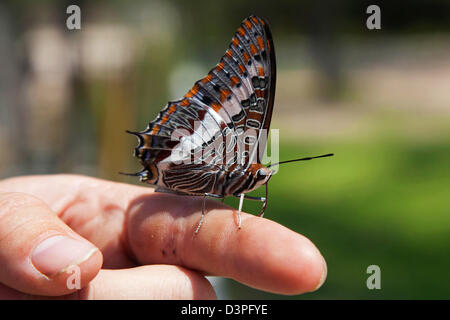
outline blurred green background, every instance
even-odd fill
[[[0,2],[0,178],[25,174],[70,172],[137,184],[137,180],[117,175],[119,171],[132,172],[139,169],[138,161],[131,156],[136,140],[123,132],[127,129],[142,130],[168,101],[180,97],[219,60],[241,21],[250,14],[262,15],[271,25],[277,54],[278,76],[272,128],[280,129],[280,160],[334,152],[336,157],[286,165],[270,180],[269,204],[265,216],[307,236],[318,246],[328,263],[328,279],[319,291],[295,297],[279,296],[248,288],[231,280],[211,278],[220,298],[371,299],[445,299],[450,297],[449,275],[450,267],[450,3],[446,1],[266,1],[49,1],[10,1]],[[74,2],[82,8],[81,30],[66,29],[66,7]],[[371,3],[381,7],[381,30],[368,30],[366,8]],[[381,269],[381,290],[367,290],[368,265],[378,265]],[[244,210],[258,213],[259,203],[245,202]],[[232,198],[227,203],[237,205]]]

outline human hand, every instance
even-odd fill
[[[280,294],[298,294],[318,289],[326,277],[326,264],[318,249],[306,238],[272,221],[243,213],[241,230],[237,228],[235,211],[217,201],[209,200],[206,205],[207,216],[198,234],[193,235],[201,214],[201,197],[178,196],[154,192],[153,189],[73,175],[21,176],[0,181],[0,299],[42,298],[48,296],[69,299],[208,299],[216,297],[213,289],[204,275],[214,275],[232,278],[251,287]],[[66,284],[71,274],[64,271],[71,264],[79,267],[82,290],[70,289]]]

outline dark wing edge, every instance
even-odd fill
[[[276,87],[276,61],[275,50],[271,30],[269,24],[266,19],[260,18],[264,23],[264,28],[266,35],[270,51],[269,59],[271,67],[271,78],[270,82],[269,95],[264,123],[263,128],[269,131],[273,110],[274,102]]]
[[[265,71],[269,73],[270,79],[263,96],[266,102],[263,116],[261,120],[262,122],[260,127],[257,131],[257,148],[253,150],[248,160],[244,165],[246,169],[253,163],[261,164],[267,142],[273,111],[276,87],[276,60],[275,49],[271,29],[269,24],[265,18],[251,16],[247,19],[252,21],[259,20],[263,27],[264,37],[265,37],[264,50],[269,56],[268,61],[269,67]],[[258,87],[256,87],[256,93],[258,93]],[[256,161],[254,160],[256,155]],[[250,111],[250,116],[251,114],[251,108]]]

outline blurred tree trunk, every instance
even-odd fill
[[[338,32],[340,15],[339,4],[334,1],[314,1],[311,6],[309,28],[309,34],[312,56],[319,72],[318,97],[328,101],[332,101],[338,99],[343,86],[343,77],[341,67],[339,42],[337,38]]]

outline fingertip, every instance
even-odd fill
[[[316,286],[313,291],[316,291],[322,287],[325,282],[327,277],[328,269],[327,264],[325,260],[322,255],[322,263],[323,261],[321,276]]]
[[[30,257],[31,263],[36,270],[38,272],[47,278],[51,278],[60,273],[63,273],[68,268],[85,262],[91,259],[98,249],[86,240],[78,237],[73,237],[66,235],[57,234],[46,238],[40,241],[36,247],[31,252]]]
[[[55,255],[55,259],[51,259],[51,254],[45,255],[39,259],[43,259],[38,266],[40,269],[36,268],[36,262],[31,263],[37,274],[41,275],[40,279],[36,281],[36,286],[31,286],[27,289],[27,293],[36,295],[59,296],[70,294],[87,286],[98,274],[103,264],[103,257],[101,251],[92,245],[83,255],[77,257],[77,252],[69,251],[67,257]],[[68,264],[60,264],[66,257],[70,259]],[[41,270],[46,270],[46,274]],[[48,269],[42,269],[43,266]]]
[[[246,216],[246,222],[242,229],[229,235],[233,237],[227,241],[231,245],[227,255],[229,260],[234,262],[228,267],[231,272],[231,277],[250,286],[266,291],[287,295],[295,295],[315,291],[322,285],[326,278],[327,272],[326,262],[317,247],[307,238],[275,222],[262,218],[251,216]]]
[[[297,260],[296,265],[291,267],[291,277],[290,275],[291,282],[286,285],[284,294],[293,295],[316,291],[322,286],[326,279],[327,273],[327,268],[325,260],[315,245],[308,239],[304,238],[302,243],[299,247],[295,259]]]
[[[101,252],[98,248],[94,248],[92,254],[85,260],[77,264],[80,269],[80,273],[81,277],[80,278],[81,282],[80,285],[82,288],[88,285],[98,274],[101,269],[103,262],[103,256]]]
[[[59,219],[44,202],[28,194],[16,193],[0,193],[0,217],[1,221],[0,228],[0,282],[23,293],[52,296],[68,294],[87,284],[100,270],[102,262],[102,256],[99,250],[91,243],[77,234]],[[75,286],[69,285],[68,279],[74,279]]]

